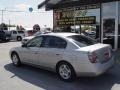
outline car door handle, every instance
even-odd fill
[[[61,54],[57,54],[55,55],[59,55]]]
[[[35,54],[38,54],[38,52],[35,52]]]

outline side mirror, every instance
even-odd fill
[[[22,47],[27,47],[27,44],[23,44]]]

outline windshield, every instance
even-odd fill
[[[82,35],[72,35],[74,36],[69,36],[68,38],[73,40],[75,44],[76,43],[78,46],[82,47],[89,46],[95,44],[96,44],[96,42],[90,38]]]
[[[38,36],[42,34],[42,32],[36,32],[36,33],[32,35],[34,36]]]

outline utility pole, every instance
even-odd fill
[[[1,20],[3,24],[3,14],[4,10],[2,10],[2,19]]]
[[[9,32],[10,30],[10,18],[9,20]]]
[[[1,23],[5,22],[4,21],[4,11],[6,11],[6,7],[5,9],[0,10],[2,15],[0,16],[2,16],[1,19]]]

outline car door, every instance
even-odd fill
[[[11,31],[11,38],[15,40],[17,36],[17,31]]]
[[[38,64],[38,51],[42,42],[43,38],[41,35],[40,37],[36,37],[31,40],[27,43],[26,47],[23,47],[21,51],[22,51],[21,54],[21,55],[23,62],[29,63],[32,64]]]
[[[66,47],[67,43],[66,41],[58,37],[52,36],[46,36],[46,37],[42,44],[40,49],[38,51],[39,54],[38,55],[39,64],[44,67],[54,68],[56,64],[60,59],[61,61]]]

